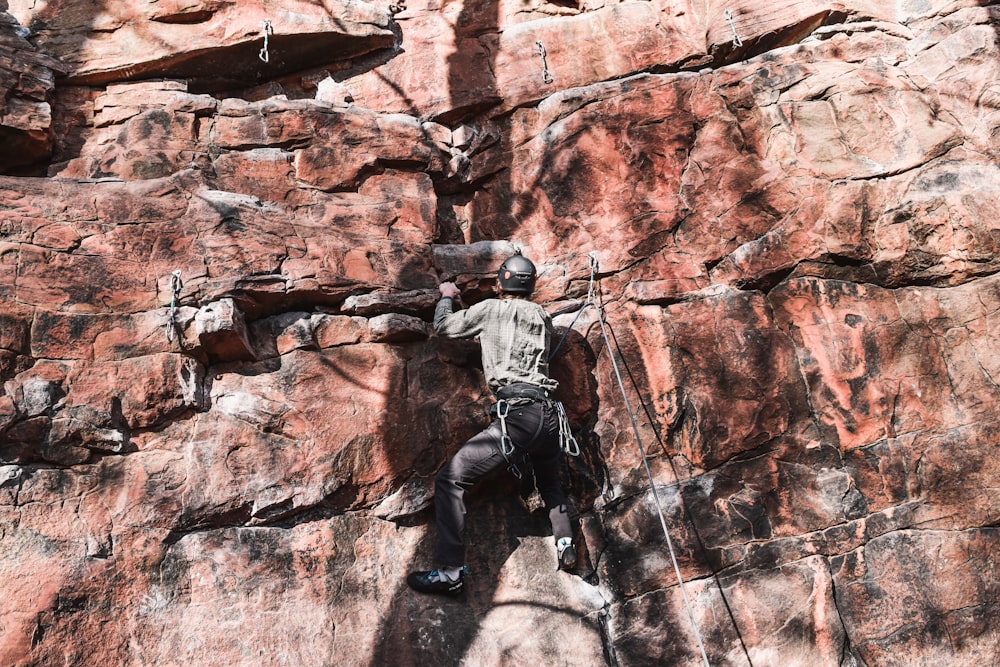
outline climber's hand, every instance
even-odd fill
[[[445,282],[440,284],[439,289],[442,297],[448,297],[456,299],[461,297],[461,292],[455,283],[451,282]]]

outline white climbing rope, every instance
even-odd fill
[[[660,522],[666,541],[683,600],[705,667],[711,667],[686,589],[666,521],[665,516],[645,449],[643,445],[634,412],[631,406],[613,350],[612,343],[605,324],[601,307],[597,302],[595,286],[595,277],[599,269],[596,251],[589,253],[590,265],[590,279],[587,300],[580,312],[593,305],[598,318],[605,344],[608,350],[615,377],[624,401],[649,482],[652,496],[658,512]]]
[[[731,9],[727,8],[724,12],[724,17],[728,22],[733,34],[733,47],[739,48],[743,46],[743,42],[739,35],[735,26],[734,15]]]
[[[259,57],[262,62],[267,63],[269,62],[269,35],[273,34],[273,27],[270,19],[265,19],[262,25],[263,46],[259,53]]]

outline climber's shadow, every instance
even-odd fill
[[[524,497],[522,483],[503,467],[488,476],[466,495],[467,514],[466,518],[467,568],[464,591],[457,597],[423,595],[403,586],[383,625],[370,665],[429,665],[466,664],[467,653],[481,633],[483,621],[497,605],[498,594],[501,586],[509,592],[526,586],[521,577],[537,574],[524,572],[512,557],[526,539],[538,538],[552,540],[547,511],[542,508],[532,510]],[[434,562],[436,542],[433,511],[428,511],[423,518],[430,525],[413,554],[411,569],[421,569]],[[574,574],[558,571],[553,542],[550,563],[531,562],[530,567],[551,567],[551,571],[538,574],[564,578]],[[521,599],[527,596],[514,594]]]

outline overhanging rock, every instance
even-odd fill
[[[192,90],[203,92],[250,85],[308,67],[340,61],[393,45],[389,13],[370,4],[337,0],[281,2],[267,0],[233,3],[205,0],[187,3],[151,1],[133,3],[76,2],[72,0],[54,0],[37,9],[27,0],[14,0],[10,12],[35,33],[39,49],[60,59],[68,67],[67,84],[102,85],[117,81],[163,77],[189,80]]]

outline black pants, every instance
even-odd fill
[[[460,566],[465,564],[464,532],[466,509],[464,500],[466,491],[491,472],[508,464],[501,450],[501,423],[495,419],[487,428],[467,441],[435,478],[435,502],[438,536],[437,565],[444,567]],[[557,414],[555,404],[549,400],[539,400],[528,404],[511,407],[506,418],[507,431],[515,448],[512,461],[527,458],[533,467],[536,485],[547,509],[555,538],[573,537],[566,505],[567,501],[560,478],[561,462]]]

